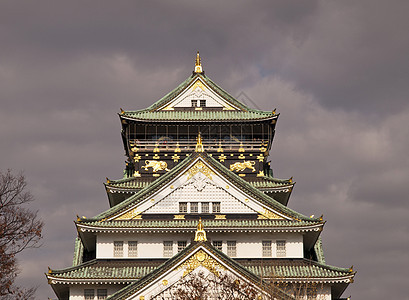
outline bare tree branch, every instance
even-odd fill
[[[16,258],[15,255],[28,248],[38,247],[43,226],[43,222],[38,217],[36,212],[24,207],[24,205],[34,200],[32,194],[26,190],[27,184],[23,174],[13,175],[10,169],[3,173],[0,170],[0,295],[1,299],[32,299],[35,292],[35,288],[24,289],[15,286],[14,281],[18,273]]]

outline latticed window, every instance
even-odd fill
[[[107,289],[98,289],[97,292],[97,299],[100,300],[105,300],[107,297]]]
[[[114,257],[123,257],[123,241],[114,241]]]
[[[212,242],[214,247],[219,250],[222,251],[222,247],[223,243],[222,241],[214,241]]]
[[[200,107],[206,107],[206,100],[200,100]]]
[[[173,241],[164,241],[163,244],[164,248],[163,249],[163,256],[166,257],[172,257],[173,255]]]
[[[286,241],[284,240],[277,240],[276,243],[276,256],[279,257],[286,257]]]
[[[236,247],[236,241],[227,241],[227,255],[231,257],[236,257],[237,252]]]
[[[198,213],[198,202],[191,202],[190,205],[190,212],[193,213]]]
[[[220,207],[221,205],[220,204],[222,203],[218,202],[213,202],[212,205],[212,212],[215,213],[220,213]]]
[[[179,212],[182,213],[187,213],[187,202],[180,202],[179,205]]]
[[[94,300],[94,289],[84,289],[84,299],[87,300]]]
[[[262,256],[265,257],[271,257],[272,255],[272,242],[270,241],[262,241]]]
[[[209,213],[209,203],[207,202],[202,202],[201,205],[201,213]]]
[[[137,248],[138,244],[137,241],[128,241],[128,257],[137,257]]]
[[[197,101],[199,100],[191,100],[191,105],[192,107],[196,107],[197,105]]]
[[[182,251],[185,247],[186,249],[187,243],[187,241],[178,241],[178,252]]]

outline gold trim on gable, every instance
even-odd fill
[[[258,219],[283,219],[282,217],[271,211],[266,209],[265,208],[263,212],[259,211],[258,213],[260,214],[258,217]]]
[[[214,172],[209,168],[201,161],[199,161],[189,169],[185,174],[186,175],[188,175],[188,180],[198,173],[199,171],[211,180],[212,180],[212,175],[214,175]]]
[[[136,210],[136,208],[133,209],[115,218],[114,220],[125,220],[138,219],[142,219],[142,217],[141,212]]]
[[[183,278],[184,277],[200,266],[204,267],[217,276],[219,276],[219,271],[221,270],[225,270],[226,268],[220,264],[203,250],[200,250],[188,259],[181,265],[177,268],[180,269],[185,269],[183,274]]]

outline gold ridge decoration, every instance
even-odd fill
[[[201,161],[198,161],[195,165],[190,168],[185,174],[188,174],[188,180],[198,173],[199,171],[211,180],[212,180],[212,175],[214,175],[214,172],[209,168]]]
[[[201,59],[199,53],[199,51],[197,51],[197,55],[195,61],[195,67],[194,72],[197,73],[202,73],[203,71],[201,64]]]
[[[145,162],[145,166],[141,166],[147,171],[151,166],[153,172],[156,172],[160,170],[164,170],[169,171],[169,170],[167,167],[167,163],[164,161],[160,161],[146,160]]]
[[[153,159],[160,159],[160,156],[157,154],[156,153],[153,157]]]
[[[282,217],[271,211],[266,209],[265,208],[263,212],[257,212],[261,215],[258,216],[258,219],[282,219]]]
[[[247,168],[252,169],[252,172],[254,172],[257,170],[254,168],[255,162],[253,161],[245,161],[241,162],[237,162],[230,165],[230,171],[235,171],[240,172],[238,171],[243,171]]]
[[[172,158],[174,162],[178,162],[178,161],[180,158],[180,156],[176,154],[175,154],[170,158]]]
[[[202,138],[200,132],[199,133],[197,139],[197,144],[195,148],[195,151],[198,152],[204,152],[204,148],[202,142]]]
[[[117,217],[113,220],[125,220],[138,219],[142,219],[141,212],[136,210],[136,208],[135,208],[131,210],[127,212],[126,212],[118,217]]]
[[[207,241],[206,233],[203,226],[201,218],[200,218],[198,223],[196,233],[195,231],[195,236],[194,241]]]
[[[225,270],[225,267],[220,264],[203,250],[200,250],[188,259],[180,266],[179,265],[178,269],[185,269],[183,276],[184,277],[200,266],[204,267],[217,276],[219,276],[219,271],[221,270]]]
[[[242,154],[241,154],[237,157],[240,159],[245,159],[245,156]]]

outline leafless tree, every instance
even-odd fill
[[[295,299],[294,297],[286,294],[277,288],[271,289],[271,286],[261,286],[257,284],[242,280],[240,280],[236,277],[226,273],[217,274],[209,273],[207,275],[202,272],[192,272],[153,298],[155,300],[166,300],[170,299],[189,300],[247,300],[252,299],[259,300],[269,300],[278,299],[282,300],[287,299]]]
[[[26,188],[27,184],[23,174],[13,175],[10,169],[4,173],[0,171],[0,299],[29,299],[34,293],[36,289],[30,288],[26,289],[15,286],[14,280],[18,274],[18,269],[15,255],[28,248],[38,247],[43,226],[43,222],[37,217],[37,213],[24,206],[26,204],[33,201],[33,196]]]

